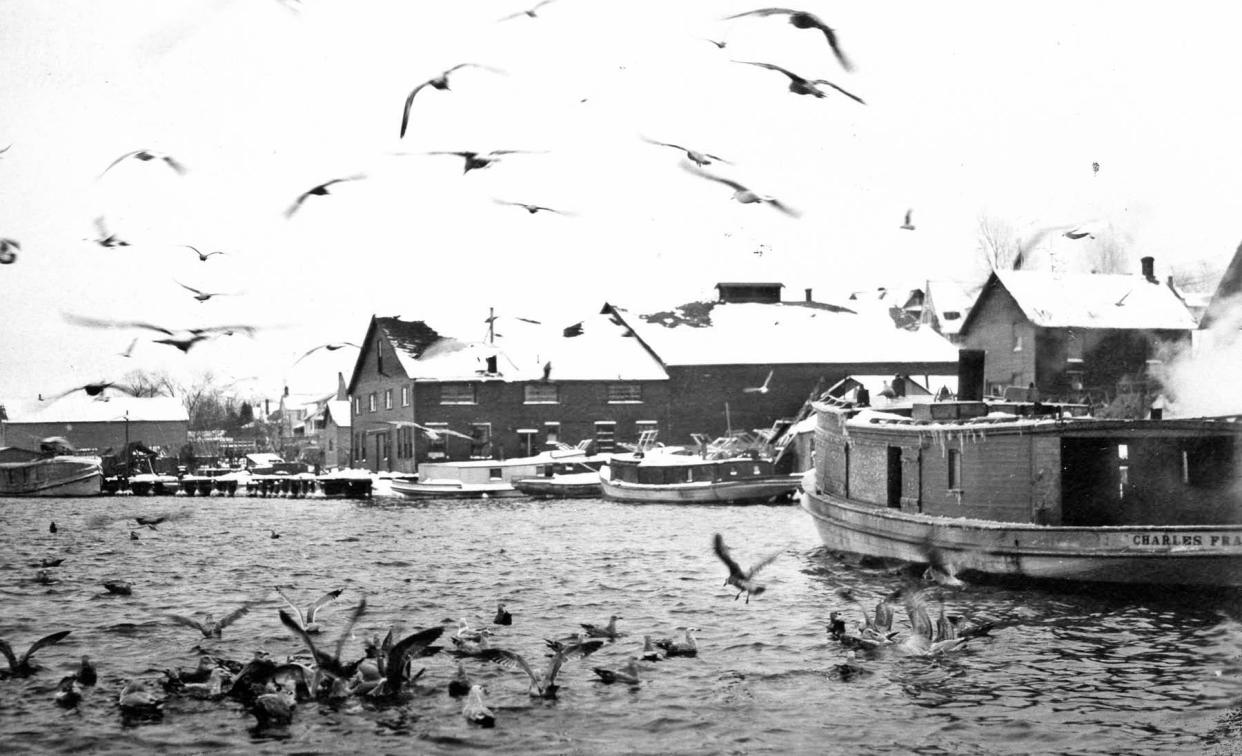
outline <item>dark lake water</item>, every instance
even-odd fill
[[[903,583],[904,575],[833,556],[820,547],[808,515],[795,505],[747,507],[633,506],[591,500],[442,502],[120,497],[73,500],[0,500],[0,586],[4,600],[0,634],[20,653],[36,638],[63,628],[73,634],[35,656],[44,669],[30,678],[0,681],[0,752],[369,752],[463,753],[484,750],[518,753],[1233,753],[1242,751],[1241,616],[1236,595],[972,585],[943,597],[950,612],[996,620],[997,629],[952,654],[931,658],[891,655],[856,661],[868,674],[843,681],[835,671],[847,652],[824,634],[831,609],[858,614],[834,592],[850,585],[867,607]],[[255,719],[237,702],[168,699],[162,721],[134,725],[123,723],[116,701],[125,680],[196,665],[199,634],[164,618],[165,613],[226,612],[250,600],[255,608],[206,647],[218,655],[245,661],[261,648],[280,658],[304,651],[279,621],[275,583],[304,598],[343,586],[343,595],[323,613],[325,639],[333,639],[347,609],[365,594],[369,605],[343,655],[361,657],[363,639],[398,624],[408,631],[462,618],[485,626],[501,600],[514,612],[513,626],[498,629],[492,641],[543,665],[544,640],[617,615],[625,636],[588,659],[565,664],[558,701],[531,699],[524,674],[481,662],[466,662],[468,672],[485,686],[498,723],[480,730],[461,717],[461,702],[445,693],[456,662],[445,654],[427,659],[413,699],[399,706],[300,704],[284,738],[253,731]],[[672,636],[687,625],[699,628],[700,656],[645,665],[638,688],[593,683],[592,666],[620,666],[640,650],[643,635]],[[778,549],[781,556],[762,574],[769,590],[746,604],[722,586],[724,570],[709,546],[714,532],[722,532],[743,564]],[[96,659],[101,679],[74,711],[53,704],[56,685],[84,653]],[[185,510],[191,515],[130,539],[133,520],[99,524],[100,515],[122,517]],[[39,559],[64,556],[49,586],[35,581]],[[105,595],[100,582],[118,577],[133,582],[132,597]]]

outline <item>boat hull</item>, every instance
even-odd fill
[[[670,484],[647,484],[618,481],[602,474],[601,479],[602,493],[605,499],[633,503],[671,503],[726,504],[765,503],[789,497],[798,487],[798,477],[781,475],[734,481],[708,481]]]
[[[1220,587],[1242,587],[1242,525],[1114,526],[1084,527],[1053,526],[920,515],[856,502],[820,491],[807,491],[801,494],[801,505],[813,519],[824,545],[833,550],[913,562],[927,562],[932,549],[959,573],[969,571],[997,576],[1110,583]]]
[[[473,484],[450,480],[448,481],[431,481],[412,483],[393,481],[391,485],[393,493],[414,499],[464,499],[509,498],[521,497],[525,495],[510,484],[502,482]]]
[[[73,457],[67,458],[57,457],[22,463],[7,463],[0,466],[0,496],[71,497],[101,495],[103,481],[102,464],[97,460]]]
[[[520,478],[513,481],[512,486],[523,494],[540,498],[599,498],[602,494],[602,489],[598,474],[590,474],[586,476],[564,476]]]

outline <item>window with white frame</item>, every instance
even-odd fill
[[[607,388],[607,402],[611,404],[631,404],[642,403],[642,384],[610,384]]]
[[[373,392],[369,394],[369,411],[374,412],[377,410],[376,393]]]
[[[384,399],[385,409],[392,409],[392,389],[386,389],[384,395]]]
[[[559,395],[558,386],[554,384],[537,383],[533,384],[527,384],[524,388],[524,404],[555,404],[559,403]]]
[[[409,406],[409,386],[401,386],[401,406],[405,407]]]
[[[440,387],[440,405],[455,405],[476,404],[476,399],[475,383],[442,383]]]

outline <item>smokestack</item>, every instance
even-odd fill
[[[1154,275],[1154,258],[1151,256],[1146,256],[1141,258],[1140,262],[1143,277],[1150,283],[1158,283],[1158,282]]]
[[[962,401],[983,401],[985,377],[984,371],[986,350],[968,349],[960,349],[959,354],[958,377],[958,399]]]
[[[805,301],[809,303],[813,301],[812,288],[805,288]]]

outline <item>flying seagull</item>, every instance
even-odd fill
[[[1099,162],[1093,162],[1092,165],[1093,175],[1098,175],[1099,169],[1100,171],[1100,166]]]
[[[725,49],[728,43],[724,40],[717,40],[709,38],[704,38],[704,40],[714,45],[718,49]]]
[[[215,251],[204,253],[192,245],[181,245],[192,250],[197,254],[200,261],[206,262],[209,257],[213,255],[223,255],[227,253],[220,251]]]
[[[322,607],[339,597],[343,589],[339,588],[326,593],[309,605],[304,612],[288,597],[280,587],[276,585],[275,590],[296,615],[296,620],[306,633],[317,633],[321,631],[321,626],[315,619],[318,612]]]
[[[366,610],[366,601],[364,596],[350,612],[338,638],[334,654],[316,648],[314,641],[301,624],[283,609],[278,612],[281,623],[301,638],[307,647],[319,670],[339,679],[346,680],[352,677],[357,669],[357,664],[342,664],[339,659],[346,641],[352,634],[353,627]]]
[[[530,679],[529,691],[530,695],[547,699],[556,698],[558,687],[555,681],[560,669],[567,660],[584,658],[604,646],[604,640],[594,639],[566,644],[554,652],[550,661],[542,674],[536,674],[526,660],[519,654],[504,649],[494,648],[485,649],[478,655],[481,659],[493,662],[505,667],[524,671]]]
[[[102,395],[105,389],[111,388],[134,396],[138,396],[138,392],[136,388],[127,385],[106,381],[94,383],[90,383],[80,386],[72,388],[50,397],[47,401],[54,401],[80,390],[85,392],[88,396],[95,397]]]
[[[216,293],[206,292],[187,285],[179,281],[175,281],[182,287],[193,293],[195,299],[201,303],[207,301],[213,297],[220,296],[226,296],[230,294],[226,293]]]
[[[201,342],[222,336],[233,335],[238,332],[251,336],[258,330],[255,326],[239,325],[216,326],[183,330],[173,330],[152,324],[139,321],[114,321],[64,313],[64,317],[70,324],[99,328],[140,328],[155,331],[166,335],[166,338],[152,339],[153,343],[172,345],[186,353],[195,345]]]
[[[824,85],[848,97],[861,104],[866,104],[861,98],[833,83],[824,79],[809,80],[782,67],[771,63],[735,60],[733,62],[757,66],[782,73],[790,79],[789,91],[801,95],[811,95],[817,98],[824,98],[828,93],[819,86]]]
[[[774,197],[759,194],[737,182],[713,175],[689,164],[682,165],[688,171],[703,178],[711,180],[728,186],[734,190],[733,199],[743,204],[760,203],[769,205],[792,217],[797,217],[801,214],[782,203]]]
[[[250,604],[247,603],[216,621],[210,613],[203,613],[203,619],[200,620],[176,614],[168,614],[167,618],[178,624],[197,629],[206,638],[221,638],[223,629],[235,622],[250,611]]]
[[[537,18],[537,11],[539,9],[553,1],[554,0],[542,0],[535,5],[535,6],[503,17],[498,20],[502,21],[524,16],[531,18]]]
[[[399,137],[404,137],[409,123],[411,107],[418,92],[427,86],[442,91],[450,91],[448,76],[457,70],[468,67],[482,68],[497,73],[504,73],[498,69],[473,63],[462,63],[448,69],[433,77],[417,85],[409,94],[405,102]]]
[[[818,29],[823,33],[833,53],[845,70],[852,70],[852,65],[841,49],[834,30],[813,14],[808,12],[785,8],[765,8],[745,12],[726,17],[726,21],[746,16],[757,16],[764,17],[774,15],[787,15],[789,23],[798,29]]]
[[[299,195],[295,201],[285,212],[286,218],[291,218],[295,212],[299,209],[304,201],[311,196],[325,196],[330,194],[329,187],[335,184],[343,182],[359,180],[365,178],[365,174],[358,174],[347,177],[334,179],[315,186]]]
[[[912,209],[908,209],[905,214],[904,221],[900,228],[904,230],[915,230],[915,227],[912,222]]]
[[[749,570],[743,570],[739,564],[731,557],[729,550],[726,546],[721,535],[717,532],[713,539],[713,546],[716,554],[729,570],[729,574],[725,581],[724,586],[732,585],[739,590],[735,600],[746,593],[746,603],[749,603],[751,595],[761,595],[767,588],[755,582],[754,577],[758,572],[772,562],[781,552],[774,552],[753,565]]]
[[[96,227],[99,233],[99,237],[94,242],[100,245],[107,248],[122,246],[129,246],[129,242],[121,239],[107,230],[103,216],[95,219]]]
[[[529,154],[530,151],[518,150],[494,150],[484,154],[473,151],[433,151],[426,154],[440,154],[455,155],[464,158],[464,174],[476,169],[482,169],[500,161],[502,155],[525,153]]]
[[[118,164],[127,159],[134,158],[141,161],[162,160],[177,173],[183,175],[186,173],[186,167],[171,156],[167,154],[144,149],[130,152],[123,155],[114,160],[100,175],[101,177]]]
[[[325,349],[329,351],[335,351],[346,347],[361,348],[359,345],[351,342],[335,342],[319,345],[309,350],[300,356],[293,364],[295,365],[318,350]]]
[[[524,209],[530,214],[536,214],[537,212],[544,211],[564,215],[570,215],[570,213],[546,206],[502,200],[493,198],[495,202],[502,205],[520,207]]]
[[[775,369],[770,369],[762,385],[757,387],[747,387],[743,388],[743,393],[754,393],[765,394],[769,392],[769,385]]]
[[[15,656],[8,642],[0,639],[0,652],[7,660],[9,667],[8,673],[0,672],[0,677],[26,677],[34,674],[37,668],[32,662],[32,657],[34,653],[42,648],[59,642],[69,635],[71,631],[60,631],[44,637],[34,642],[20,659]]]
[[[20,243],[16,240],[5,238],[0,238],[0,264],[10,264],[16,261],[17,256],[16,252],[21,249]]]
[[[11,144],[0,150],[0,155],[2,155],[8,151],[12,146],[12,144]]]
[[[701,167],[716,162],[728,163],[730,162],[718,156],[708,153],[702,152],[671,143],[666,143],[648,138],[643,136],[643,140],[649,143],[661,146],[672,148],[683,152],[688,159]]]
[[[1063,236],[1072,240],[1079,240],[1083,238],[1090,238],[1095,239],[1094,235],[1087,231],[1083,231],[1076,229],[1064,232]]]

